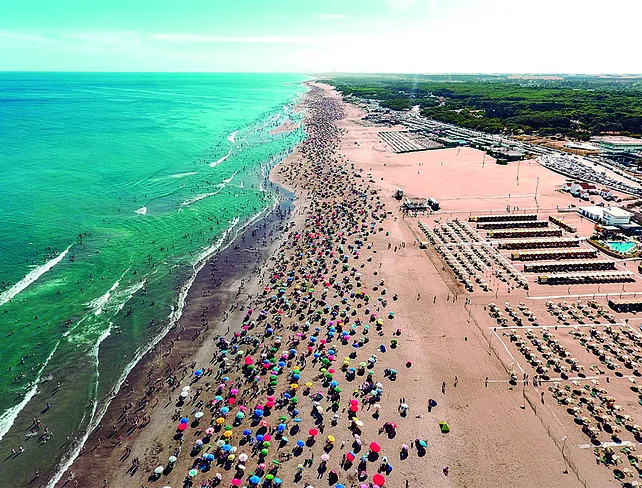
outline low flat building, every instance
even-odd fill
[[[611,226],[619,226],[631,224],[630,223],[633,216],[633,213],[618,207],[612,207],[610,208],[603,208],[603,214],[602,219],[604,224]]]
[[[601,151],[602,155],[622,162],[629,163],[640,158],[640,154],[642,151],[642,139],[623,136],[599,136],[591,139],[592,142],[597,143]]]
[[[596,222],[600,223],[602,222],[604,209],[603,207],[593,206],[578,207],[578,212],[579,214]]]

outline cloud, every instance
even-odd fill
[[[412,6],[415,2],[417,0],[385,0],[387,5],[392,9],[397,10],[405,10]]]
[[[342,14],[321,13],[316,15],[319,16],[317,17],[327,20],[340,20],[346,18],[346,15]]]
[[[308,44],[314,42],[312,38],[302,37],[272,36],[260,37],[233,37],[215,36],[199,35],[176,33],[160,33],[147,36],[148,40],[153,41],[175,43],[204,43],[208,44],[225,43],[246,43],[269,44]]]
[[[77,32],[69,32],[63,33],[61,37],[66,40],[73,42],[103,45],[125,45],[129,46],[140,43],[141,39],[139,34],[135,32],[125,31],[81,31]]]

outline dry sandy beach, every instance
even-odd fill
[[[622,285],[555,287],[533,284],[527,292],[485,270],[491,292],[466,292],[434,247],[418,245],[426,240],[418,223],[434,227],[455,218],[465,221],[470,215],[511,212],[561,216],[583,236],[590,234],[593,225],[566,210],[574,199],[558,190],[565,179],[530,160],[502,167],[471,148],[393,154],[378,140],[378,128],[361,124],[362,110],[344,103],[329,86],[314,84],[303,102],[308,139],[272,172],[271,180],[291,190],[296,198],[291,216],[287,206],[247,234],[247,248],[232,248],[204,269],[189,294],[186,312],[178,326],[130,376],[129,386],[115,399],[99,430],[90,437],[84,452],[55,486],[108,487],[258,486],[345,487],[531,487],[620,486],[613,469],[634,471],[624,482],[640,478],[618,442],[625,438],[634,447],[638,439],[624,427],[634,421],[621,421],[619,438],[602,431],[596,435],[605,447],[610,441],[622,462],[606,466],[585,433],[588,405],[607,394],[589,390],[604,388],[618,400],[620,411],[608,400],[599,415],[641,415],[633,373],[592,367],[600,362],[577,335],[593,329],[564,325],[546,302],[567,302],[567,310],[582,310],[569,304],[592,299],[606,310],[606,294],[621,294]],[[531,381],[536,372],[523,355],[530,335],[549,345],[549,359],[565,350],[587,369],[547,373],[542,382]],[[431,216],[405,217],[392,195],[398,187],[410,196],[438,198],[443,210]],[[606,319],[591,313],[592,320],[601,320],[602,344],[613,342],[634,348],[639,322],[630,314],[613,318],[626,334],[613,336]],[[490,303],[533,312],[541,327],[500,327],[491,313]],[[625,292],[642,292],[642,280],[637,275]],[[230,274],[222,288],[213,282],[219,272]],[[227,272],[233,259],[236,272]],[[570,416],[568,408],[583,411]]]

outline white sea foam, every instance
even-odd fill
[[[60,342],[59,340],[38,372],[30,390],[25,395],[20,403],[8,409],[0,415],[0,441],[10,429],[18,415],[29,402],[34,397],[38,391],[38,385],[40,381],[42,372],[53,356]]]
[[[169,178],[177,179],[179,178],[183,178],[189,176],[191,176],[197,174],[197,172],[195,171],[193,172],[180,173],[169,175]]]
[[[191,205],[191,204],[201,200],[209,197],[214,196],[221,192],[223,188],[225,188],[226,184],[219,184],[219,190],[212,192],[201,194],[186,200],[180,205],[181,207]]]
[[[214,167],[225,161],[227,159],[228,159],[232,152],[233,148],[230,148],[230,149],[227,154],[222,157],[216,161],[209,163],[210,168],[211,167]]]
[[[223,180],[223,181],[226,185],[230,183],[234,178],[238,171],[235,171],[230,178]]]
[[[227,139],[233,144],[235,144],[235,138],[239,131],[237,131],[239,130],[235,131],[231,134],[230,135]]]
[[[122,279],[129,270],[129,267],[121,276],[109,289],[106,293],[99,297],[93,300],[86,304],[86,305],[92,309],[94,315],[98,316],[102,314],[103,309],[108,302],[112,294],[118,287]]]
[[[0,306],[8,302],[33,283],[45,273],[50,270],[65,257],[72,245],[69,245],[66,249],[57,256],[46,263],[33,269],[18,282],[0,295]]]
[[[146,215],[148,210],[146,206],[144,206],[140,208],[136,210],[135,209],[135,213],[142,215]]]
[[[146,345],[138,350],[132,360],[126,367],[111,390],[105,402],[97,409],[98,402],[94,402],[91,415],[91,419],[80,441],[57,466],[56,473],[48,482],[47,488],[54,488],[56,484],[70,467],[79,455],[91,432],[99,425],[111,402],[115,397],[129,374],[140,360],[154,347],[158,344],[178,321],[182,315],[187,295],[198,273],[205,265],[209,256],[218,251],[226,240],[232,230],[239,222],[238,216],[231,223],[214,245],[211,246],[200,255],[198,260],[193,267],[193,272],[181,289],[178,297],[177,306],[170,311],[168,325]],[[103,333],[98,339],[99,343],[103,341],[109,334]],[[234,239],[230,239],[227,245],[229,246]],[[92,348],[92,352],[99,350],[96,348]],[[248,222],[243,228],[250,224]],[[239,233],[238,229],[235,236]]]

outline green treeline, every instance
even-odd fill
[[[612,131],[632,135],[642,135],[642,78],[605,78],[585,76],[561,76],[561,79],[543,80],[517,79],[500,75],[424,75],[333,75],[323,80],[332,84],[342,93],[380,102],[381,106],[396,110],[406,110],[418,104],[424,116],[470,128],[492,133],[502,132],[547,135],[562,134],[584,140],[602,132]]]

